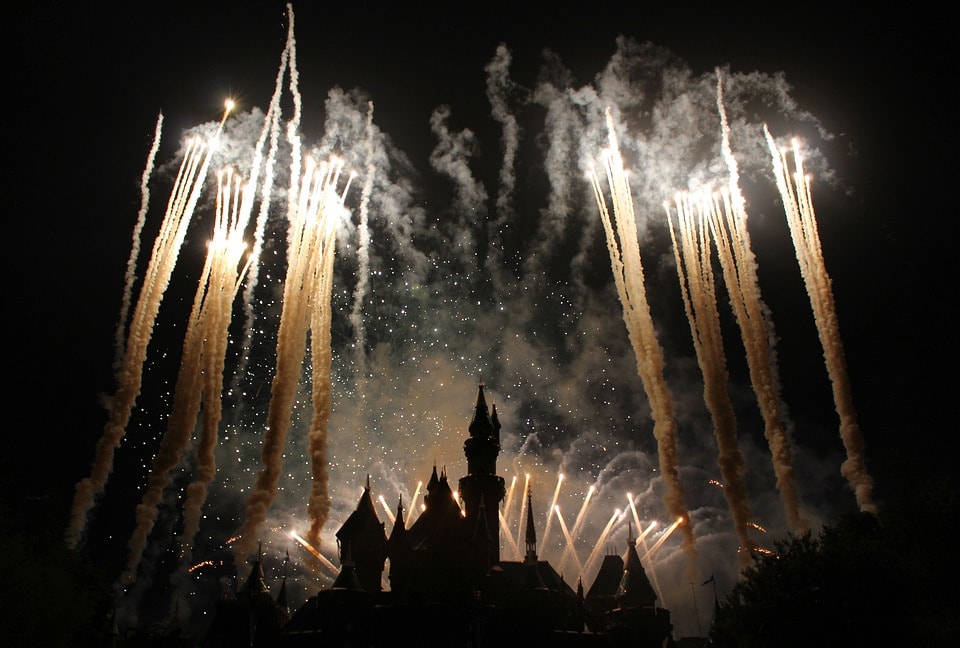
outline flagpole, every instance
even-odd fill
[[[696,596],[695,591],[694,584],[692,581],[690,584],[691,588],[691,592],[693,597],[694,607],[698,625],[698,632],[700,637],[703,637],[702,628]]]

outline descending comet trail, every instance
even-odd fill
[[[811,303],[832,386],[836,410],[840,418],[840,434],[848,457],[841,466],[841,472],[853,489],[860,510],[872,512],[878,511],[872,499],[873,481],[865,468],[864,443],[853,404],[830,280],[825,268],[812,200],[809,180],[804,174],[799,142],[793,140],[794,173],[790,176],[786,151],[779,149],[765,126],[764,132],[772,158],[777,185],[780,192],[801,271]]]
[[[157,314],[175,265],[191,218],[195,209],[208,168],[213,147],[233,106],[229,102],[215,134],[210,144],[197,140],[192,140],[182,163],[170,197],[160,233],[155,242],[151,258],[146,270],[137,304],[129,328],[122,365],[117,375],[119,385],[111,400],[108,421],[97,444],[96,453],[90,476],[77,484],[68,527],[65,536],[68,546],[75,549],[86,527],[88,514],[93,507],[97,496],[103,491],[112,468],[115,450],[123,437],[142,384],[142,371]]]
[[[129,542],[129,556],[123,582],[133,581],[149,534],[158,516],[158,506],[169,483],[171,470],[177,466],[190,443],[202,403],[205,402],[203,430],[215,432],[220,420],[220,382],[222,375],[231,304],[238,287],[237,268],[244,246],[242,238],[245,226],[238,217],[240,199],[246,192],[239,178],[230,171],[218,174],[217,213],[214,231],[186,327],[181,364],[176,386],[172,410],[165,433],[153,461],[147,489],[136,509],[137,525]]]
[[[664,360],[647,301],[633,201],[617,142],[614,124],[608,108],[606,114],[609,137],[609,148],[605,161],[605,170],[613,201],[613,219],[611,219],[597,175],[592,176],[598,206],[603,223],[615,280],[623,309],[623,316],[636,357],[637,367],[653,411],[654,429],[661,471],[666,486],[664,502],[668,511],[678,519],[683,532],[683,547],[690,559],[690,567],[695,566],[696,551],[693,529],[684,499],[684,492],[679,478],[675,419],[673,409],[673,397],[663,375]]]
[[[694,196],[684,193],[676,197],[676,225],[667,208],[681,289],[697,357],[704,379],[704,397],[712,418],[719,451],[719,463],[724,482],[724,494],[730,507],[736,533],[744,550],[739,552],[741,567],[749,564],[754,543],[749,536],[747,528],[752,516],[743,474],[744,462],[737,438],[737,426],[735,412],[726,387],[727,372],[722,340],[712,263],[712,248],[709,235],[709,211],[712,203],[710,197],[702,194]]]
[[[268,412],[262,452],[263,467],[257,478],[255,488],[247,501],[246,518],[236,550],[240,555],[247,556],[259,539],[259,531],[275,498],[282,468],[282,458],[304,358],[308,331],[313,335],[311,342],[314,374],[313,400],[315,409],[310,431],[310,454],[313,459],[314,486],[310,496],[311,536],[321,527],[326,515],[325,436],[330,404],[330,343],[329,339],[330,297],[336,228],[349,183],[340,195],[336,193],[342,170],[342,160],[332,160],[318,164],[310,157],[297,191],[291,193],[293,219],[289,227],[288,269],[284,285],[283,307],[277,338],[277,364]]]
[[[731,303],[742,335],[750,376],[765,425],[764,432],[770,450],[778,487],[791,529],[796,532],[807,531],[809,523],[800,513],[791,446],[785,428],[775,351],[772,347],[772,323],[767,317],[768,310],[761,299],[756,263],[747,228],[747,213],[739,185],[739,171],[729,145],[729,128],[723,100],[722,79],[718,70],[717,93],[717,105],[721,120],[723,154],[729,173],[727,190],[721,193],[722,201],[715,200],[710,221]]]

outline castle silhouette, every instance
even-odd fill
[[[336,533],[341,570],[330,588],[321,590],[291,614],[286,607],[286,579],[275,599],[268,593],[259,556],[248,579],[234,597],[219,601],[204,646],[385,646],[452,647],[456,646],[657,647],[672,644],[670,611],[656,605],[657,596],[646,575],[631,536],[623,555],[606,555],[594,581],[585,594],[582,580],[572,589],[548,561],[538,559],[532,502],[528,494],[525,536],[525,558],[521,561],[501,560],[499,508],[505,496],[504,479],[496,474],[496,461],[500,451],[500,424],[495,403],[490,411],[481,382],[464,447],[468,474],[459,480],[460,505],[455,498],[444,468],[438,473],[435,465],[426,489],[422,515],[407,529],[401,499],[390,535],[376,513],[368,479],[357,506]],[[383,571],[389,557],[389,591],[382,588]]]

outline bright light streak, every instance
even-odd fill
[[[595,485],[590,485],[587,494],[575,520],[573,527],[571,531],[571,536],[575,539],[579,537],[579,532],[583,522],[588,505],[595,491]],[[568,558],[573,549],[569,547],[564,553],[559,565],[559,570],[562,572]]]
[[[499,517],[500,525],[506,540],[513,549],[515,554],[519,554],[520,550],[517,542],[513,538],[504,515],[502,511],[499,511]]]
[[[584,564],[584,568],[579,575],[580,579],[589,574],[588,570],[592,569],[594,563],[599,555],[608,536],[613,526],[618,519],[622,519],[623,515],[620,509],[616,509],[601,533],[593,549]]]
[[[679,518],[667,528],[661,536],[645,554],[643,558],[644,561],[648,561],[651,559],[652,555],[679,526],[684,523],[684,518]]]
[[[387,516],[390,520],[392,525],[396,522],[396,518],[394,513],[390,509],[385,500],[382,494],[378,498],[378,500],[382,506]]]
[[[525,480],[521,500],[521,505],[519,518],[517,524],[517,532],[516,536],[518,540],[517,545],[517,553],[515,557],[516,561],[523,559],[519,552],[519,538],[523,536],[522,526],[525,518],[525,512],[528,498],[529,486],[531,476],[528,472],[525,476]]]
[[[510,512],[517,479],[517,475],[514,475],[511,481],[511,483],[508,489],[505,503],[503,508],[504,524],[509,524],[509,516]]]
[[[574,545],[574,540],[562,516],[559,506],[555,506],[554,510],[562,531],[566,539],[569,553],[571,552],[576,563],[578,571],[578,574],[583,572],[583,565],[577,555]]]
[[[539,555],[543,555],[547,551],[549,534],[551,529],[552,516],[548,514],[543,537],[540,543]],[[548,513],[556,508],[560,490],[564,477],[563,473],[559,473],[557,483],[548,509]]]
[[[290,536],[305,548],[324,566],[328,568],[331,574],[335,577],[339,575],[339,571],[333,563],[331,562],[318,551],[303,538],[295,532],[291,531]]]
[[[410,514],[405,522],[409,525],[413,523],[412,517],[412,513],[416,510],[416,501],[420,493],[423,483],[422,481],[418,481],[411,500],[409,507]]]

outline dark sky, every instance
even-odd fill
[[[800,18],[770,14],[771,5],[726,11],[714,4],[702,13],[680,4],[554,2],[548,10],[510,8],[506,3],[438,5],[409,12],[406,3],[349,3],[294,3],[304,134],[316,142],[323,134],[325,96],[331,87],[363,89],[375,103],[375,122],[432,187],[428,159],[435,144],[428,117],[441,103],[451,107],[451,129],[471,128],[480,140],[486,180],[495,179],[500,135],[484,93],[484,68],[501,42],[511,48],[511,76],[527,88],[535,85],[545,47],[558,54],[578,87],[590,84],[611,58],[619,34],[666,48],[699,75],[725,65],[735,72],[783,73],[797,102],[835,136],[822,150],[843,186],[815,189],[825,261],[833,283],[847,360],[878,502],[895,500],[927,479],[953,473],[954,340],[950,325],[955,307],[954,268],[956,133],[948,89],[955,53],[948,19],[929,9],[864,11],[807,8]],[[138,184],[158,113],[163,110],[165,137],[157,160],[174,158],[180,131],[219,118],[224,96],[234,96],[242,111],[267,105],[286,36],[285,3],[74,3],[68,8],[43,0],[9,10],[5,22],[5,210],[10,229],[6,240],[8,417],[4,438],[14,441],[2,455],[4,484],[15,496],[44,497],[56,511],[67,509],[75,482],[85,476],[105,419],[99,398],[112,391],[113,336],[139,198]],[[769,302],[781,339],[779,350],[790,409],[800,428],[834,426],[832,404],[809,311],[784,228],[758,231],[753,244],[770,246],[759,262],[769,259]],[[111,506],[120,512],[133,503],[146,468],[127,465],[107,489],[129,493]],[[757,205],[760,225],[776,218],[777,204]],[[462,403],[467,417],[473,393],[438,394]],[[511,388],[490,375],[487,382],[505,399]],[[124,528],[101,542],[122,548]],[[813,456],[834,462],[838,449],[833,447]]]

